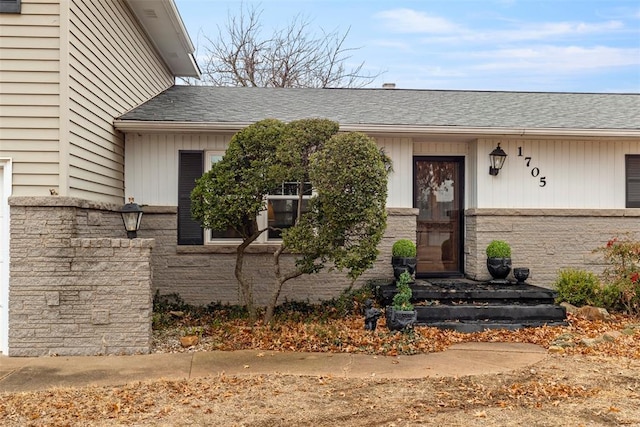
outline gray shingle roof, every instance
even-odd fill
[[[502,128],[617,129],[626,130],[640,130],[640,94],[606,94],[462,91],[383,89],[322,89],[242,88],[199,86],[174,86],[119,118],[125,121],[154,121],[208,123],[251,123],[267,118],[275,118],[284,121],[316,117],[328,118],[345,125],[440,126]]]

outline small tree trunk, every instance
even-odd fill
[[[257,318],[257,314],[254,302],[252,282],[244,275],[243,268],[244,252],[246,248],[255,238],[243,241],[243,243],[238,246],[236,254],[235,276],[239,283],[243,301],[247,309],[250,323],[253,324]]]
[[[263,321],[265,325],[272,321],[279,296],[284,283],[291,279],[302,275],[301,271],[297,270],[286,275],[283,275],[281,271],[280,261],[280,257],[286,247],[282,245],[274,252],[274,272],[275,278],[272,292],[265,311],[265,315]]]

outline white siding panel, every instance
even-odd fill
[[[613,140],[508,140],[487,139],[478,141],[476,166],[479,171],[477,178],[478,208],[553,208],[600,209],[625,208],[625,169],[624,160],[625,154],[640,154],[640,141],[636,140],[619,141]],[[494,149],[498,142],[508,155],[505,165],[498,176],[493,177],[488,174],[489,159],[487,154]],[[541,177],[546,179],[546,186],[541,186]],[[522,156],[518,156],[519,147],[522,147]]]
[[[413,203],[413,191],[411,183],[413,178],[413,163],[412,159],[413,147],[413,140],[410,138],[378,138],[377,143],[392,160],[393,170],[389,177],[388,184],[388,188],[387,207],[412,207]]]
[[[113,119],[149,99],[173,84],[173,76],[159,58],[155,50],[122,0],[71,0],[70,19],[69,81],[70,113],[69,139],[70,167],[69,183],[71,195],[80,197],[90,195],[92,199],[119,202],[123,201],[124,142],[122,136],[113,127]]]
[[[59,155],[58,148],[60,116],[59,101],[59,84],[60,6],[58,0],[22,0],[22,14],[0,14],[0,116],[0,157],[10,157],[13,161],[13,196],[49,195],[49,188],[57,188],[59,176]]]
[[[225,151],[232,135],[192,134],[175,135],[171,134],[127,134],[125,150],[126,161],[125,168],[125,193],[127,197],[134,197],[137,203],[149,205],[172,206],[177,206],[178,160],[178,150]]]

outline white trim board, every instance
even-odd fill
[[[9,270],[10,248],[9,244],[10,240],[10,225],[8,198],[11,194],[12,185],[12,164],[10,159],[0,158],[0,352],[4,355],[9,355],[9,342],[8,338],[9,330]]]

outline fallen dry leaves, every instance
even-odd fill
[[[512,342],[536,344],[548,349],[560,335],[569,335],[573,345],[562,349],[565,354],[596,354],[640,358],[640,319],[616,314],[607,321],[587,321],[568,314],[568,326],[525,328],[513,331],[499,329],[473,333],[463,333],[428,327],[417,327],[409,333],[395,333],[387,330],[382,319],[376,331],[365,331],[362,316],[348,316],[344,318],[318,321],[283,321],[270,325],[250,325],[243,318],[219,322],[212,318],[180,319],[171,326],[154,331],[154,347],[157,352],[220,350],[224,351],[254,349],[259,350],[312,352],[341,352],[386,355],[413,354],[443,351],[454,343],[471,342]],[[629,325],[637,325],[636,334],[623,335],[614,341],[606,341],[590,346],[581,345],[584,338],[596,338],[609,331],[620,331]],[[199,345],[185,349],[179,345],[179,338],[183,330],[194,327],[194,321],[203,333]]]
[[[420,327],[409,333],[389,333],[382,323],[377,331],[364,331],[361,316],[317,322],[282,321],[270,326],[248,325],[244,320],[182,319],[161,330],[154,331],[156,351],[181,351],[255,349],[282,351],[356,352],[387,355],[442,351],[454,343],[469,341],[495,341],[533,343],[549,348],[560,335],[568,335],[573,342],[559,354],[551,354],[542,362],[532,367],[502,374],[454,378],[430,378],[419,380],[356,379],[270,375],[228,377],[224,376],[173,381],[138,382],[118,387],[88,387],[50,390],[31,393],[7,393],[0,395],[0,419],[5,426],[172,425],[285,426],[289,425],[342,426],[378,425],[382,426],[433,425],[464,426],[507,426],[528,424],[532,426],[583,425],[640,425],[640,332],[588,346],[580,344],[583,339],[590,339],[640,323],[637,319],[616,315],[608,322],[591,322],[569,316],[569,325],[564,327],[540,327],[514,331],[496,330],[470,334]],[[179,335],[195,325],[202,334],[202,340],[197,346],[184,350],[179,343]]]

